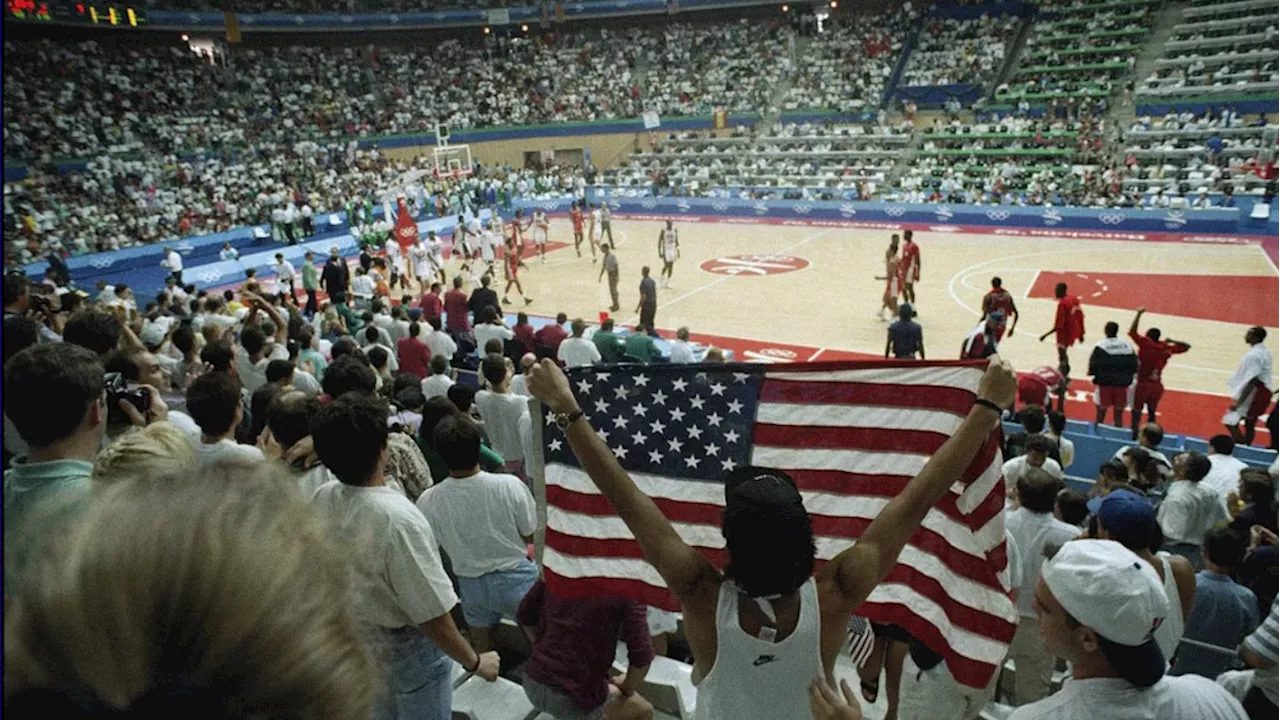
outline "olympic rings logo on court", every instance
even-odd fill
[[[1003,210],[988,210],[986,214],[989,219],[996,221],[1002,221],[1007,220],[1010,216],[1010,212]]]
[[[703,262],[700,267],[703,271],[714,274],[735,276],[740,275],[762,276],[784,274],[804,269],[810,264],[807,259],[795,256],[774,254],[750,254],[742,255],[724,256]]]
[[[899,205],[891,205],[885,208],[885,213],[892,217],[900,217],[905,214],[906,208]]]
[[[1099,220],[1105,224],[1112,225],[1117,225],[1122,223],[1125,218],[1123,214],[1117,213],[1101,213],[1099,216]]]

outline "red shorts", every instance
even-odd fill
[[[1120,387],[1112,386],[1097,386],[1095,389],[1095,402],[1100,407],[1125,407],[1128,403],[1129,386]]]
[[[1159,382],[1149,380],[1147,381],[1140,381],[1136,384],[1134,392],[1133,405],[1134,409],[1136,410],[1146,407],[1156,406],[1161,399],[1164,391],[1163,385]]]

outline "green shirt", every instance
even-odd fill
[[[614,332],[600,331],[596,331],[592,338],[593,343],[595,344],[601,355],[602,362],[607,364],[620,362],[623,354],[623,343]]]
[[[24,456],[14,460],[11,469],[5,472],[3,491],[4,505],[3,510],[5,558],[4,567],[4,592],[11,597],[19,590],[18,580],[30,558],[38,554],[41,549],[39,545],[54,536],[51,526],[66,517],[64,511],[46,515],[43,510],[56,511],[58,506],[54,501],[71,500],[72,504],[67,509],[74,511],[79,506],[78,499],[89,490],[93,464],[79,460],[59,460],[28,464]]]
[[[313,263],[309,262],[305,262],[302,268],[302,282],[304,290],[319,290],[319,279],[318,272]]]
[[[648,363],[652,360],[653,356],[657,354],[657,349],[654,339],[646,333],[642,332],[635,332],[628,337],[625,344],[625,355],[635,358],[642,362]]]
[[[334,305],[334,310],[345,320],[347,327],[347,333],[353,334],[362,329],[364,324],[362,320],[354,313],[346,303],[339,303]]]
[[[436,484],[443,482],[450,477],[449,468],[440,454],[431,446],[422,447],[421,438],[419,444],[422,449],[433,479]],[[505,463],[504,458],[487,445],[482,443],[480,450],[480,467],[487,472],[501,472]]]

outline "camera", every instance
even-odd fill
[[[128,402],[145,417],[149,412],[151,401],[149,388],[130,388],[122,375],[117,372],[109,372],[104,377],[104,386],[107,396],[108,418],[109,423],[120,423],[127,424],[132,421],[119,406],[119,401],[124,400]]]

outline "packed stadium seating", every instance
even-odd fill
[[[1181,20],[1164,46],[1165,57],[1157,62],[1155,68],[1137,87],[1136,94],[1143,99],[1220,95],[1230,93],[1264,93],[1273,91],[1280,80],[1275,51],[1279,16],[1275,4],[1246,0],[1242,2],[1198,2],[1183,10]]]
[[[783,104],[784,109],[819,108],[842,111],[873,112],[878,108],[915,16],[913,12],[903,8],[859,21],[840,19],[831,22],[824,33],[808,39],[803,59],[797,66]]]
[[[1265,186],[1265,162],[1261,158],[1263,150],[1275,147],[1276,128],[1261,117],[1247,124],[1244,119],[1230,113],[1218,118],[1209,112],[1197,118],[1190,113],[1170,114],[1154,121],[1149,117],[1140,118],[1126,134],[1126,164],[1128,176],[1122,181],[1126,189],[1136,189],[1144,193],[1164,189],[1166,196],[1191,196],[1192,207],[1210,192],[1229,191],[1237,195],[1263,193]]]
[[[1011,16],[992,17],[984,15],[979,18],[967,19],[933,18],[926,22],[904,72],[902,83],[909,86],[926,85],[942,85],[972,83],[984,84],[1002,67],[1017,19]]]

